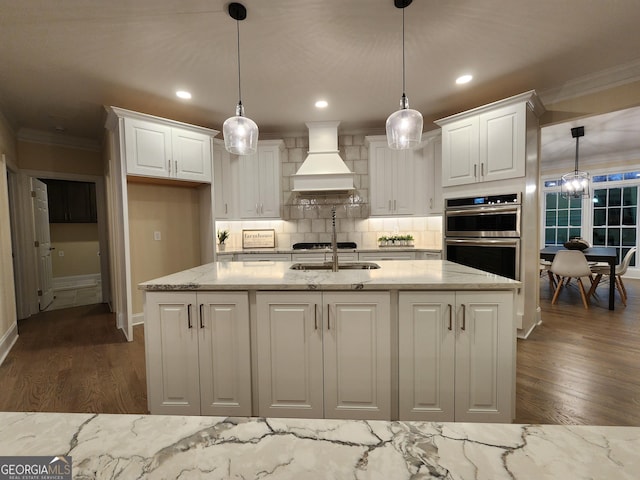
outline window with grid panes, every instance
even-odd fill
[[[547,192],[545,195],[545,225],[544,229],[545,237],[545,246],[562,245],[572,237],[581,237],[582,221],[582,203],[581,198],[563,198],[560,192]]]
[[[624,186],[622,187],[595,188],[593,199],[593,245],[615,247],[619,263],[629,249],[637,245],[637,226],[638,186]],[[631,265],[636,265],[635,256],[632,260]],[[609,181],[621,180],[616,178]]]

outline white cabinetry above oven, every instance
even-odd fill
[[[436,121],[442,129],[442,185],[445,187],[521,177],[525,176],[528,110],[538,106],[536,92],[528,92],[510,98]]]

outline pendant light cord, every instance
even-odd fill
[[[578,172],[578,163],[579,145],[579,137],[576,137],[576,147],[575,166],[575,173],[577,176]]]
[[[405,94],[406,90],[405,83],[405,8],[402,8],[402,61],[403,69],[402,67],[403,73],[403,96],[407,96]]]
[[[239,25],[239,21],[240,20],[236,19],[237,31],[237,46],[238,68],[238,89],[239,105],[242,105],[241,94],[241,83],[240,50],[240,46]]]

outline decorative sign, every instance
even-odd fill
[[[242,230],[242,249],[259,248],[275,248],[275,229],[261,229],[259,230]]]

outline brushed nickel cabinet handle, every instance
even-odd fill
[[[192,323],[191,312],[192,304],[188,304],[187,306],[188,322],[188,327],[190,330],[193,326]]]
[[[327,330],[330,330],[330,304],[327,304]]]
[[[474,164],[474,178],[477,177],[477,164]]]
[[[200,324],[200,328],[202,329],[204,328],[203,311],[204,304],[200,304],[199,307]]]
[[[481,176],[484,177],[484,162],[482,162],[481,165]]]
[[[453,310],[453,306],[450,304],[448,304],[449,312],[449,319],[448,330],[452,331],[452,322]]]
[[[171,161],[172,160],[168,159],[168,172],[170,177],[171,175],[171,170],[172,172],[171,165]]]
[[[462,323],[461,330],[463,330],[463,332],[466,328],[466,308],[465,304],[462,304]]]
[[[177,160],[174,161],[175,165],[175,171],[174,173],[176,177],[178,173],[178,164]]]
[[[393,210],[395,211],[397,210],[397,206],[395,198],[393,201]]]
[[[229,213],[228,212],[228,205],[226,202],[224,205],[225,210],[225,214]]]
[[[313,305],[314,311],[314,330],[318,331],[317,316],[317,304],[315,304]]]

